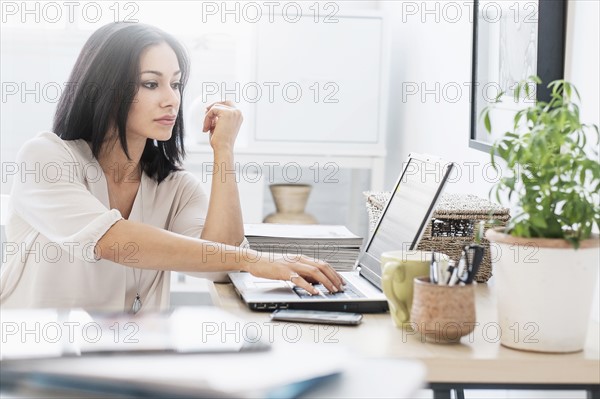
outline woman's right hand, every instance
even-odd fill
[[[314,260],[304,256],[297,256],[290,259],[284,255],[262,253],[259,261],[249,264],[247,271],[257,277],[278,280],[290,281],[294,284],[304,289],[308,292],[315,295],[319,295],[319,290],[313,287],[311,283],[321,283],[331,292],[343,291],[344,279],[327,263],[320,260]],[[265,259],[274,255],[276,258]]]
[[[209,139],[213,150],[218,151],[224,149],[228,151],[232,150],[243,119],[241,111],[236,108],[233,102],[229,101],[215,102],[207,107],[203,125],[203,132],[209,132]]]

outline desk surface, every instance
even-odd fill
[[[428,383],[503,384],[600,384],[599,324],[591,321],[585,351],[568,354],[545,354],[520,351],[501,346],[499,342],[496,307],[493,286],[479,284],[476,288],[478,325],[472,335],[462,338],[461,344],[451,345],[439,345],[421,342],[421,337],[395,327],[389,314],[365,314],[361,325],[356,327],[298,324],[286,329],[288,323],[282,322],[271,331],[274,340],[326,343],[339,343],[352,348],[364,356],[419,359],[428,367]],[[269,313],[255,312],[249,310],[236,294],[231,284],[215,284],[211,289],[214,304],[252,322],[262,325],[269,322]]]

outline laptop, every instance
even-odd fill
[[[367,313],[387,312],[388,305],[382,289],[380,257],[383,252],[394,250],[412,250],[416,248],[430,220],[436,204],[455,165],[427,155],[410,154],[389,200],[376,226],[367,243],[363,248],[355,264],[355,270],[351,272],[340,272],[346,283],[345,291],[331,294],[321,283],[313,285],[321,291],[319,295],[310,295],[303,289],[294,285],[290,282],[259,278],[247,273],[228,273],[238,295],[252,310],[267,311],[278,309],[293,309],[339,311]]]

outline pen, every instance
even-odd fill
[[[458,272],[460,268],[460,265],[458,266],[453,267],[452,273],[450,277],[450,279],[448,283],[449,286],[453,286],[457,283],[459,279]]]
[[[437,265],[435,261],[434,254],[434,252],[431,253],[430,273],[430,282],[434,284],[438,283],[438,275]]]

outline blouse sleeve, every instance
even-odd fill
[[[183,172],[180,204],[171,223],[170,231],[194,238],[200,238],[205,222],[208,209],[208,205],[209,199],[198,180],[190,172]],[[227,272],[186,272],[185,274],[195,277],[208,279],[214,282],[230,282]],[[245,236],[243,242],[238,246],[242,248],[249,248],[249,243]]]
[[[114,223],[123,218],[117,209],[110,210],[88,191],[79,172],[80,165],[58,136],[52,138],[53,133],[45,133],[29,141],[22,147],[17,155],[17,164],[21,171],[14,183],[11,198],[12,207],[17,214],[37,231],[59,245],[72,256],[87,262],[94,262],[100,259],[95,257],[94,249],[98,241]]]

